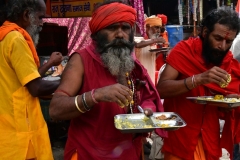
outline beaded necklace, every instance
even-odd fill
[[[134,83],[133,76],[131,75],[129,75],[128,71],[126,74],[126,78],[129,89],[132,91],[133,98],[129,104],[130,109],[131,113],[133,113],[137,105],[137,99],[138,101],[136,91],[136,87]]]

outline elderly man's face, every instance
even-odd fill
[[[161,29],[161,26],[152,26],[151,28],[154,34],[159,33],[160,33]]]
[[[100,31],[101,33],[109,35],[108,36],[108,42],[111,42],[116,39],[122,39],[128,41],[132,41],[133,39],[133,37],[131,37],[131,33],[133,32],[131,25],[127,23],[123,22],[121,23],[116,23],[112,24],[105,28]],[[116,45],[123,45],[119,43],[119,44]]]
[[[95,40],[97,45],[96,48],[99,53],[104,64],[108,69],[112,75],[117,77],[119,83],[124,84],[126,84],[126,78],[125,76],[126,72],[131,72],[134,67],[134,61],[131,55],[132,51],[134,47],[133,36],[133,31],[131,26],[127,23],[115,23],[103,29],[97,33]]]
[[[130,24],[126,23],[115,23],[99,31],[96,36],[97,47],[97,51],[101,53],[106,51],[107,50],[111,47],[118,49],[129,49],[131,53],[134,47],[133,36],[133,30]]]
[[[161,26],[154,26],[150,27],[148,24],[146,27],[146,32],[147,32],[150,39],[153,39],[159,37],[161,28]]]
[[[203,32],[203,39],[204,37],[203,44],[203,56],[207,64],[212,64],[217,66],[221,65],[221,64],[223,60],[230,48],[235,37],[237,33],[236,31],[231,30],[226,26],[219,24],[215,24],[214,29],[211,33],[208,33],[208,31],[206,28]]]
[[[41,0],[39,0],[39,2],[41,6],[41,10],[39,11],[33,11],[28,13],[28,17],[29,23],[27,27],[26,26],[26,31],[28,32],[32,39],[35,45],[35,47],[38,43],[39,37],[39,33],[42,29],[43,23],[42,17],[43,18],[45,17],[46,9],[45,3]]]

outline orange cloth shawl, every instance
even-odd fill
[[[132,27],[133,26],[136,20],[136,13],[135,9],[131,7],[121,3],[115,2],[116,3],[107,4],[100,7],[92,14],[92,18],[89,23],[89,26],[92,33],[95,33],[104,28],[114,23],[125,22],[129,23]]]
[[[27,31],[17,25],[17,24],[7,21],[6,20],[0,28],[0,41],[2,41],[7,34],[12,31],[17,31],[21,33],[27,42],[29,46],[30,50],[31,49],[33,57],[35,62],[38,67],[40,66],[39,58],[36,51],[34,44],[31,37],[30,36],[27,32]]]

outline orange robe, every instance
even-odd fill
[[[5,22],[1,28],[0,26],[0,65],[1,63],[0,72],[0,100],[1,104],[0,111],[0,134],[1,132],[0,141],[0,159],[22,160],[26,159],[35,158],[39,160],[53,160],[53,157],[50,143],[47,125],[43,117],[38,97],[33,97],[29,92],[25,85],[35,79],[40,77],[37,66],[38,58],[33,55],[35,49],[31,38],[25,30],[13,23]]]

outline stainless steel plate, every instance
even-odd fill
[[[165,47],[161,48],[151,49],[148,51],[153,52],[165,52],[169,51],[169,48],[168,47]]]
[[[139,133],[150,132],[157,128],[162,128],[170,130],[175,130],[180,128],[186,126],[186,124],[184,120],[177,114],[173,112],[154,112],[151,118],[147,117],[143,114],[142,113],[134,114],[120,114],[115,116],[114,119],[115,127],[124,133]],[[168,119],[164,120],[159,120],[156,118],[162,115],[166,115],[164,116]],[[174,119],[171,118],[175,117],[174,118]]]
[[[202,104],[206,104],[220,107],[231,108],[240,106],[240,99],[235,102],[230,101],[233,99],[231,98],[224,98],[224,100],[215,100],[214,101],[213,96],[200,96],[198,97],[187,97],[185,98],[195,103]]]

